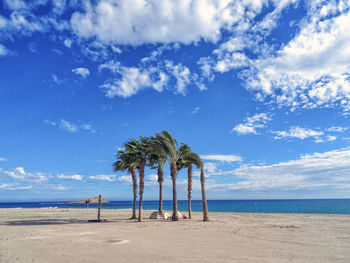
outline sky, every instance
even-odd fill
[[[200,154],[205,164],[207,199],[345,198],[350,198],[350,1],[246,0],[85,0],[0,0],[0,201],[31,201],[80,200],[100,194],[110,200],[132,200],[131,176],[127,173],[113,172],[112,165],[116,158],[116,153],[128,139],[149,136],[166,129],[181,143],[187,143],[195,153]],[[157,171],[146,168],[145,200],[158,199]],[[180,170],[177,181],[179,199],[187,199],[187,170]],[[169,200],[172,196],[169,167],[165,166],[164,198]],[[199,171],[194,171],[193,199],[200,199]]]

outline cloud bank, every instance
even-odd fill
[[[318,190],[330,191],[335,190],[341,190],[350,191],[350,149],[346,148],[322,153],[315,153],[301,156],[299,159],[268,165],[243,165],[234,170],[221,172],[219,176],[226,175],[231,175],[240,180],[236,183],[222,184],[214,184],[208,185],[209,190],[222,191],[230,191],[241,190],[258,191],[279,190],[277,191]]]

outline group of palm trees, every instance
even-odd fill
[[[114,171],[127,171],[132,175],[133,189],[133,202],[132,219],[136,219],[137,180],[136,173],[138,169],[139,175],[139,210],[138,221],[142,222],[142,206],[144,186],[144,172],[146,165],[152,169],[157,169],[159,188],[159,213],[163,216],[162,199],[162,184],[164,181],[164,176],[163,167],[167,162],[170,166],[170,171],[173,188],[173,213],[171,219],[175,221],[179,220],[179,216],[177,204],[177,199],[176,182],[178,171],[185,168],[188,168],[188,218],[191,219],[191,203],[192,181],[193,165],[200,169],[200,178],[202,194],[203,214],[203,221],[209,221],[205,189],[205,179],[203,162],[199,155],[191,151],[190,147],[185,144],[179,145],[168,131],[164,130],[160,133],[156,133],[155,136],[149,137],[140,136],[139,140],[133,139],[129,139],[117,153],[117,160],[113,165]]]

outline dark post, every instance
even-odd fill
[[[101,195],[99,195],[98,204],[98,215],[97,220],[100,221],[101,220],[100,217],[101,203]]]

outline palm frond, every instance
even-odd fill
[[[182,158],[185,161],[183,162],[195,164],[199,169],[202,169],[203,167],[203,162],[200,156],[196,153],[192,152],[188,152],[183,155]]]
[[[166,154],[169,161],[169,162],[173,162],[177,160],[178,158],[178,153],[177,144],[173,144],[171,140],[167,137],[162,134],[158,133],[155,136],[153,141],[161,147]]]
[[[178,144],[175,138],[173,138],[173,137],[167,130],[163,130],[162,132],[163,136],[167,138],[171,143],[172,144],[176,147],[174,148],[178,148]]]

